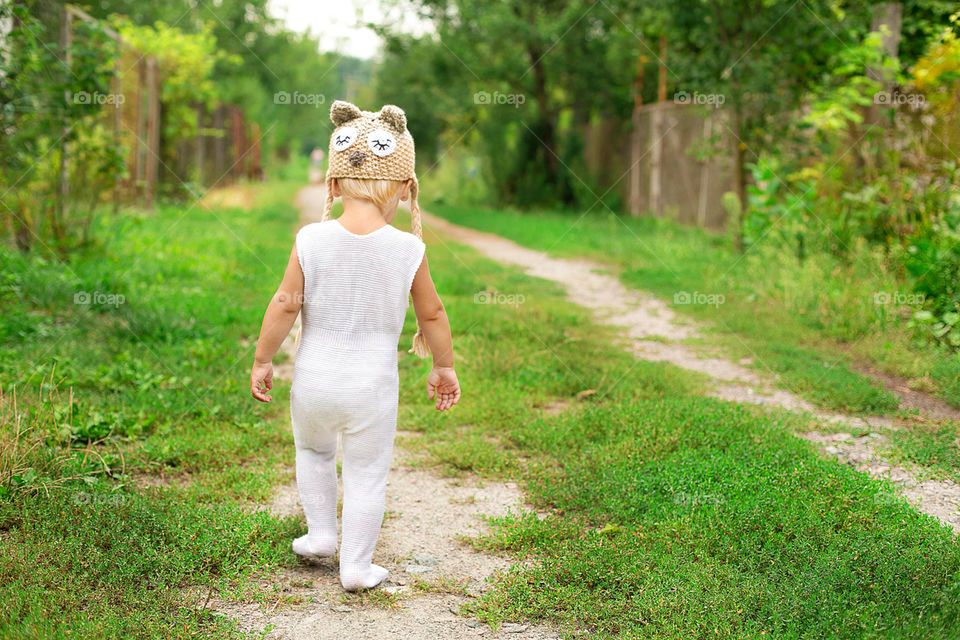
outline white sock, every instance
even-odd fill
[[[316,559],[332,557],[337,553],[337,540],[335,537],[331,539],[327,538],[311,538],[310,533],[293,540],[292,547],[293,551],[298,555],[308,559]]]
[[[388,570],[371,562],[383,519],[385,500],[385,491],[392,448],[392,435],[395,419],[382,422],[386,434],[374,429],[368,429],[353,433],[345,432],[343,438],[344,457],[342,470],[344,485],[342,520],[342,540],[339,557],[341,583],[347,591],[375,587],[387,577]]]
[[[348,591],[353,591],[375,587],[385,580],[388,575],[388,570],[376,564],[362,565],[347,564],[341,563],[340,568],[340,578],[343,588]]]
[[[308,533],[293,541],[292,548],[296,554],[311,559],[330,557],[337,553],[337,483],[335,453],[337,440],[333,440],[333,449],[326,451],[319,451],[307,448],[298,448],[296,452],[296,469],[298,488],[308,527]]]

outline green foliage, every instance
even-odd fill
[[[916,62],[909,76],[901,74],[899,63],[882,55],[880,34],[868,34],[833,57],[819,87],[812,91],[810,110],[794,125],[796,138],[764,152],[751,167],[753,179],[743,228],[746,247],[762,242],[790,250],[801,260],[812,253],[825,252],[847,264],[864,250],[864,242],[881,246],[914,294],[912,328],[954,350],[960,348],[960,299],[955,284],[960,278],[958,255],[960,219],[960,173],[953,157],[940,161],[941,146],[955,145],[947,126],[943,136],[927,134],[933,114],[937,128],[956,120],[958,104],[945,97],[955,93],[956,37],[950,28],[929,44],[929,51]],[[906,111],[908,105],[879,106],[902,94],[919,104],[927,99],[932,113],[914,118]],[[881,94],[880,77],[897,78],[902,88]],[[864,116],[877,109],[893,131]],[[893,107],[902,110],[891,118]]]
[[[4,3],[0,5],[0,21],[15,20],[17,25],[0,43],[0,131],[0,217],[6,236],[20,249],[38,248],[63,254],[72,246],[86,242],[94,211],[100,204],[102,197],[123,173],[123,151],[103,122],[101,101],[116,100],[111,91],[113,43],[98,25],[82,22],[75,26],[73,39],[67,51],[62,51],[45,26],[20,4]],[[57,195],[64,180],[72,199],[62,203]],[[69,69],[60,61],[68,55],[71,61]],[[62,152],[65,145],[69,150],[66,159]]]
[[[752,184],[748,187],[747,214],[741,227],[744,246],[749,247],[769,240],[768,235],[772,232],[781,243],[794,248],[797,258],[802,260],[807,250],[807,228],[815,215],[812,208],[815,200],[814,185],[811,180],[798,180],[788,183],[779,175],[782,169],[774,158],[761,157],[756,164],[752,165]]]
[[[876,94],[882,87],[881,83],[868,74],[868,69],[876,76],[886,74],[894,77],[898,69],[898,63],[883,54],[881,33],[870,33],[860,41],[839,51],[830,61],[821,86],[814,90],[815,96],[809,111],[800,119],[799,126],[812,128],[815,134],[822,137],[825,144],[837,144],[837,140],[829,138],[847,133],[850,127],[864,122],[862,108],[873,104]]]
[[[195,62],[184,73],[212,61],[211,88],[214,95],[223,102],[239,106],[247,119],[260,124],[265,154],[275,151],[285,160],[290,152],[307,153],[316,145],[326,149],[330,130],[326,110],[332,100],[349,95],[360,104],[368,103],[372,62],[331,53],[320,53],[318,39],[313,35],[292,30],[268,11],[268,0],[222,0],[215,3],[197,3],[186,0],[167,0],[163,2],[133,4],[126,0],[103,0],[90,7],[91,15],[104,20],[118,20],[146,33],[155,32],[147,40],[168,39],[172,42],[190,43],[182,54],[176,50],[157,52],[174,59],[187,54]],[[307,96],[309,100],[283,102],[276,99],[278,91]],[[212,47],[215,53],[207,60],[195,56],[196,50]],[[175,109],[189,108],[190,104],[172,100]],[[192,87],[182,84],[179,89],[190,91]]]
[[[588,1],[535,3],[522,2],[480,3],[469,0],[444,1],[426,0],[418,3],[436,31],[419,38],[394,33],[386,24],[380,30],[387,38],[385,58],[377,74],[377,94],[380,100],[412,105],[411,131],[425,141],[428,159],[437,154],[437,139],[442,146],[464,146],[483,160],[481,175],[490,200],[527,207],[546,204],[594,204],[597,191],[582,167],[582,135],[593,117],[629,117],[631,103],[628,91],[636,58],[636,38],[624,21],[636,12],[628,3],[616,2],[605,7]]]
[[[914,86],[923,93],[936,119],[930,127],[934,133],[933,139],[927,143],[932,155],[947,159],[956,159],[956,150],[960,145],[960,80],[960,12],[955,12],[950,19],[950,26],[944,26],[938,36],[930,39],[926,49],[911,70],[911,80]]]
[[[158,22],[151,26],[137,26],[124,17],[116,16],[113,20],[113,25],[125,42],[136,49],[140,55],[151,55],[156,57],[160,66],[162,92],[161,97],[163,112],[163,138],[170,145],[175,145],[182,140],[195,136],[197,122],[195,105],[202,104],[208,109],[214,108],[222,90],[215,81],[214,70],[219,66],[232,65],[239,66],[242,62],[239,56],[226,54],[218,48],[211,25],[204,25],[197,33],[186,33],[177,27]]]
[[[192,209],[162,205],[152,216],[123,211],[116,219],[94,221],[97,243],[70,253],[67,264],[34,254],[0,248],[0,490],[0,530],[4,533],[0,560],[0,596],[6,604],[0,616],[0,637],[116,637],[225,638],[239,635],[233,623],[200,607],[210,593],[226,599],[241,589],[256,598],[253,576],[294,561],[288,543],[303,527],[297,518],[278,519],[249,505],[267,502],[293,452],[284,384],[277,384],[275,405],[256,407],[245,390],[257,327],[288,256],[297,213],[286,203],[293,185],[258,189],[256,211]]]

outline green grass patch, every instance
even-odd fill
[[[0,445],[0,595],[7,604],[0,619],[2,637],[239,637],[234,623],[200,610],[187,593],[244,591],[254,576],[294,562],[288,543],[303,528],[297,519],[278,519],[250,508],[266,501],[293,457],[285,383],[278,384],[272,406],[255,406],[246,388],[261,314],[281,277],[292,242],[298,213],[289,205],[293,184],[253,187],[258,202],[252,210],[160,205],[153,213],[104,214],[95,233],[97,244],[63,262],[0,248],[3,279],[0,288]],[[168,487],[154,478],[174,478]]]
[[[893,266],[887,264],[882,252],[863,249],[848,265],[840,265],[826,256],[813,256],[803,263],[773,247],[761,245],[742,255],[732,251],[729,238],[651,218],[634,218],[597,211],[584,215],[553,212],[517,212],[439,204],[431,210],[453,222],[502,235],[524,245],[562,257],[586,256],[615,267],[625,285],[653,292],[667,301],[679,312],[712,324],[714,339],[735,358],[750,357],[758,369],[779,374],[785,386],[825,408],[866,413],[894,410],[897,400],[878,383],[855,372],[849,366],[853,359],[865,360],[886,371],[912,379],[933,381],[933,392],[960,407],[960,388],[957,384],[960,356],[945,352],[913,332],[902,317],[906,310],[877,302],[904,288]],[[812,364],[819,359],[830,364],[822,370]]]
[[[895,396],[877,385],[873,380],[853,371],[843,362],[833,358],[827,358],[809,349],[777,343],[768,344],[755,344],[760,362],[776,373],[781,384],[790,390],[813,401],[819,405],[844,411],[882,414],[896,411],[900,402]]]
[[[499,579],[498,588],[471,609],[486,620],[553,620],[570,630],[591,631],[599,637],[672,638],[706,637],[755,638],[948,638],[960,633],[960,548],[950,531],[891,495],[885,485],[822,456],[769,415],[719,401],[688,397],[605,404],[510,429],[516,442],[547,455],[527,472],[524,485],[536,505],[555,514],[543,520],[533,516],[499,518],[485,546],[526,556],[534,566],[519,565]]]
[[[3,637],[62,637],[67,633],[76,637],[238,637],[232,621],[201,610],[204,595],[211,589],[224,590],[243,584],[270,567],[289,563],[289,541],[301,528],[295,520],[279,521],[263,512],[251,514],[232,501],[214,501],[204,492],[178,492],[176,499],[161,493],[83,488],[29,496],[13,502],[0,502],[0,524],[4,552],[0,558],[0,586],[5,604],[0,620]]]
[[[815,427],[802,417],[700,397],[702,379],[678,368],[638,360],[612,343],[613,329],[591,325],[588,312],[568,305],[555,285],[528,278],[505,287],[502,271],[458,244],[431,245],[430,262],[453,324],[464,400],[446,414],[425,413],[416,408],[427,364],[404,358],[403,424],[422,433],[415,445],[448,472],[517,479],[544,518],[520,514],[494,519],[491,534],[474,543],[481,548],[514,554],[528,561],[496,579],[495,588],[466,610],[490,623],[544,621],[561,625],[567,638],[586,633],[609,638],[952,638],[960,633],[960,547],[949,530],[897,498],[893,488],[820,454],[815,446],[792,435]],[[846,375],[833,376],[823,356],[770,350],[772,355],[803,366],[791,383],[823,377],[812,389],[832,385],[831,397],[865,410],[883,407],[883,395],[856,395],[873,386],[852,384]],[[474,304],[472,292],[488,289],[525,295],[522,306]],[[559,397],[568,400],[567,408],[555,416],[537,408]]]
[[[922,422],[916,421],[907,429],[890,430],[887,435],[890,440],[890,454],[894,459],[918,465],[936,477],[949,478],[960,484],[960,423],[954,421],[932,422]]]

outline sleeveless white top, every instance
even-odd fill
[[[312,358],[329,358],[329,349],[352,351],[391,351],[396,355],[408,305],[411,284],[425,254],[425,244],[413,234],[398,229],[388,224],[368,234],[362,235],[349,232],[336,218],[306,225],[296,234],[296,250],[304,278],[304,296],[301,311],[302,334],[296,360],[297,368],[311,368]]]

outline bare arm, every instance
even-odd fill
[[[251,374],[251,395],[261,402],[269,402],[273,398],[266,393],[272,389],[272,360],[290,331],[302,306],[304,282],[303,274],[298,260],[296,247],[294,244],[282,282],[267,307],[258,340],[254,363]]]
[[[440,299],[430,274],[427,258],[425,255],[415,275],[412,283],[411,292],[415,313],[421,329],[433,356],[434,366],[450,368],[454,367],[451,331],[445,309]]]
[[[454,369],[454,359],[449,321],[430,274],[426,255],[424,257],[411,286],[414,309],[422,332],[433,355],[433,368],[428,378],[427,390],[429,399],[436,397],[436,408],[442,411],[456,404],[460,398],[460,388]]]

